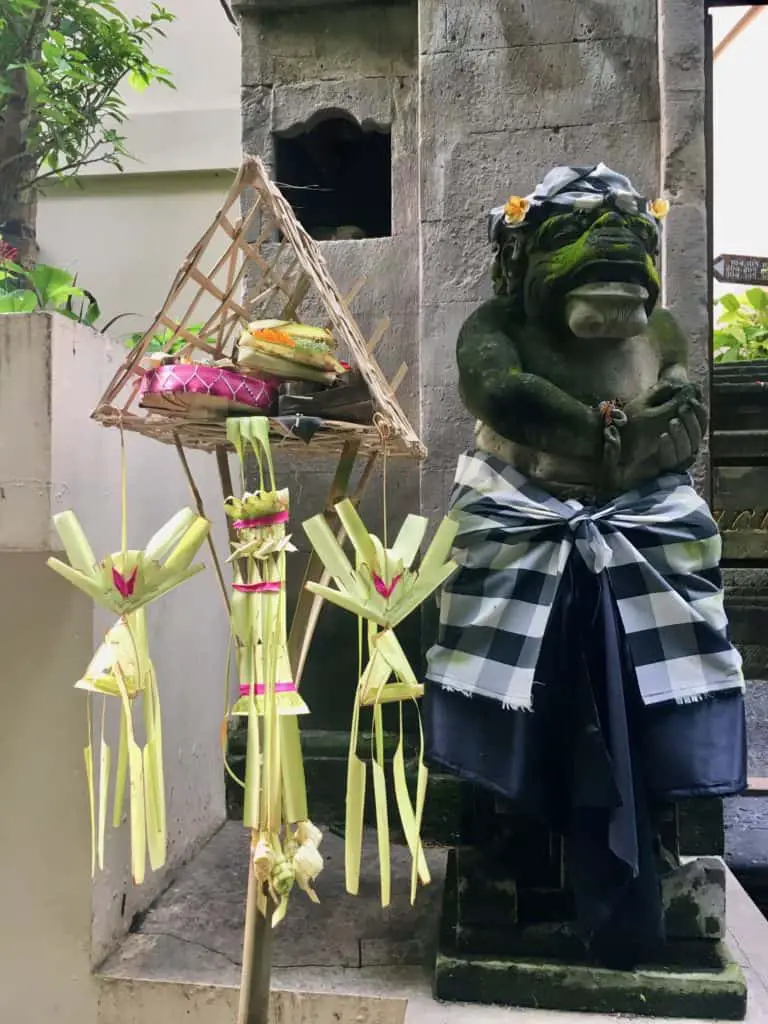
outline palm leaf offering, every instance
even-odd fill
[[[289,491],[277,489],[269,441],[269,423],[262,417],[228,419],[227,432],[240,461],[242,498],[228,497],[224,507],[236,539],[232,542],[233,592],[231,603],[231,628],[240,694],[230,709],[227,684],[227,719],[231,714],[247,716],[247,747],[243,822],[252,832],[252,869],[260,885],[258,891],[258,911],[266,917],[270,900],[276,908],[271,920],[274,926],[283,918],[291,891],[297,884],[314,901],[318,900],[312,884],[324,865],[318,850],[323,834],[308,819],[306,788],[297,716],[309,711],[296,689],[288,653],[286,597],[286,552],[295,550],[288,535]],[[245,491],[245,461],[250,452],[256,459],[260,487],[254,492]]]
[[[205,568],[192,563],[211,527],[208,521],[187,508],[179,512],[153,536],[143,551],[126,549],[125,473],[123,468],[123,518],[121,551],[97,560],[74,512],[66,511],[53,518],[69,563],[50,557],[48,566],[118,617],[75,687],[88,693],[88,743],[84,753],[89,792],[92,846],[92,872],[104,867],[105,837],[108,813],[108,796],[113,757],[105,733],[107,697],[118,700],[120,711],[118,751],[114,766],[112,827],[121,826],[125,797],[128,792],[132,878],[137,885],[143,883],[148,855],[152,871],[165,865],[167,834],[162,748],[162,730],[159,691],[149,651],[146,606]],[[98,773],[95,766],[93,701],[102,698],[98,740]],[[143,720],[144,746],[136,740],[135,718],[138,714]]]
[[[305,533],[336,587],[309,582],[308,590],[358,616],[362,643],[364,637],[368,660],[360,674],[353,711],[347,776],[345,869],[347,891],[356,895],[359,884],[367,767],[358,752],[361,712],[371,708],[373,744],[371,770],[377,827],[382,906],[390,903],[389,817],[385,774],[383,704],[398,703],[399,739],[392,766],[395,802],[412,859],[411,902],[415,901],[418,883],[427,884],[430,879],[420,835],[428,775],[424,760],[424,742],[420,720],[418,764],[415,798],[411,798],[406,777],[403,738],[402,702],[420,698],[424,692],[395,633],[395,627],[439,588],[457,567],[449,557],[458,524],[444,518],[416,570],[414,564],[426,534],[428,519],[413,515],[407,517],[392,547],[387,549],[375,535],[369,533],[350,500],[344,500],[334,507],[355,551],[355,567],[351,564],[322,513],[304,522]]]

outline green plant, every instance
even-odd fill
[[[0,314],[32,312],[38,310],[54,311],[83,324],[94,327],[101,314],[97,300],[91,292],[77,285],[76,276],[64,269],[39,263],[30,270],[8,259],[0,259]],[[105,331],[125,314],[121,314],[104,324],[100,329]]]
[[[121,129],[127,117],[126,102],[119,89],[123,82],[140,91],[155,81],[171,87],[170,71],[150,61],[147,50],[175,15],[153,2],[144,17],[128,17],[114,0],[2,0],[0,7],[0,228],[20,251],[20,263],[31,263],[34,247],[34,205],[29,199],[47,179],[77,174],[83,166],[102,161],[120,168],[127,152]]]
[[[146,348],[145,353],[164,353],[169,356],[175,355],[187,344],[187,340],[182,337],[176,338],[169,346],[168,344],[174,332],[168,328],[153,335]],[[146,336],[143,332],[135,332],[128,336],[125,342],[126,347],[133,348]],[[186,326],[187,332],[198,336],[204,324],[195,324]],[[211,344],[215,344],[215,339],[208,339]]]
[[[723,310],[718,319],[714,335],[713,358],[716,363],[755,360],[768,358],[768,292],[758,287],[748,289],[743,295],[725,294],[715,301]]]

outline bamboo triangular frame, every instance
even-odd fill
[[[116,425],[177,445],[208,450],[226,446],[224,419],[192,418],[141,409],[138,404],[139,387],[149,344],[156,333],[168,329],[167,349],[178,339],[185,343],[182,354],[201,348],[217,359],[230,357],[243,327],[251,320],[269,317],[293,318],[307,298],[314,294],[340,347],[340,355],[359,371],[367,386],[376,412],[375,424],[365,425],[327,420],[308,446],[281,423],[271,420],[271,432],[285,444],[307,454],[327,454],[349,441],[359,442],[361,452],[371,453],[386,447],[388,454],[424,458],[427,452],[394,395],[407,369],[403,364],[389,384],[372,352],[389,326],[386,319],[380,322],[367,342],[348,307],[365,281],[357,282],[351,294],[344,297],[333,280],[318,244],[305,231],[258,156],[247,156],[241,166],[219,212],[179,269],[163,306],[141,341],[131,350],[91,415],[103,425]],[[188,329],[203,298],[214,299],[217,307],[199,332],[207,341]],[[223,241],[224,251],[207,274],[201,267]],[[246,276],[251,297],[245,306],[242,296]]]

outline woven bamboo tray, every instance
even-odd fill
[[[167,354],[176,345],[176,358],[236,359],[238,340],[244,327],[255,318],[301,319],[301,305],[309,300],[321,308],[338,345],[338,355],[358,369],[369,390],[375,412],[373,424],[366,425],[326,420],[308,444],[292,433],[285,421],[271,420],[273,440],[280,446],[306,455],[336,453],[346,441],[359,442],[361,454],[385,450],[391,455],[423,459],[427,452],[397,401],[396,392],[408,369],[404,363],[388,383],[373,353],[385,335],[389,321],[383,317],[368,340],[364,337],[349,308],[365,281],[358,281],[351,293],[343,297],[333,280],[317,243],[306,233],[258,157],[247,157],[214,221],[189,254],[175,278],[163,306],[141,341],[130,351],[91,415],[99,423],[137,432],[166,443],[205,450],[227,447],[225,421],[191,400],[161,411],[140,408],[139,394],[144,371],[150,367],[149,348],[155,334],[168,332],[163,348]],[[189,329],[207,305],[216,307],[195,330]]]

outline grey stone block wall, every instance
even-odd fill
[[[526,194],[553,164],[603,161],[628,173],[640,188],[654,194],[659,186],[661,138],[656,3],[648,0],[638,3],[594,2],[574,4],[566,0],[539,2],[489,0],[467,4],[459,0],[419,0],[419,20],[421,280],[420,288],[422,429],[431,456],[422,474],[422,505],[426,515],[437,515],[445,508],[458,452],[471,441],[471,424],[458,399],[453,355],[457,332],[466,314],[490,294],[489,249],[486,239],[486,211],[512,193]]]
[[[375,353],[386,377],[392,379],[403,361],[410,367],[397,395],[412,423],[419,423],[417,100],[417,13],[415,4],[304,4],[298,11],[292,2],[280,6],[251,2],[241,4],[243,149],[261,156],[274,175],[274,133],[295,133],[323,111],[350,113],[360,124],[392,129],[392,237],[319,243],[337,285],[345,295],[360,277],[368,279],[350,307],[366,338],[385,315],[392,323]],[[344,612],[326,606],[321,617],[302,688],[312,712],[313,730],[348,730],[357,671],[356,620]],[[297,598],[309,549],[300,522],[324,508],[336,464],[332,458],[289,459],[275,449],[279,479],[291,489],[294,538],[300,553],[290,557],[288,584],[289,603]],[[419,469],[415,464],[399,459],[390,463],[387,474],[389,530],[396,530],[404,514],[419,509]],[[361,511],[370,528],[382,535],[382,473],[372,479]],[[300,311],[303,320],[322,324],[326,319],[318,302],[310,295]],[[418,620],[403,639],[418,657]]]

